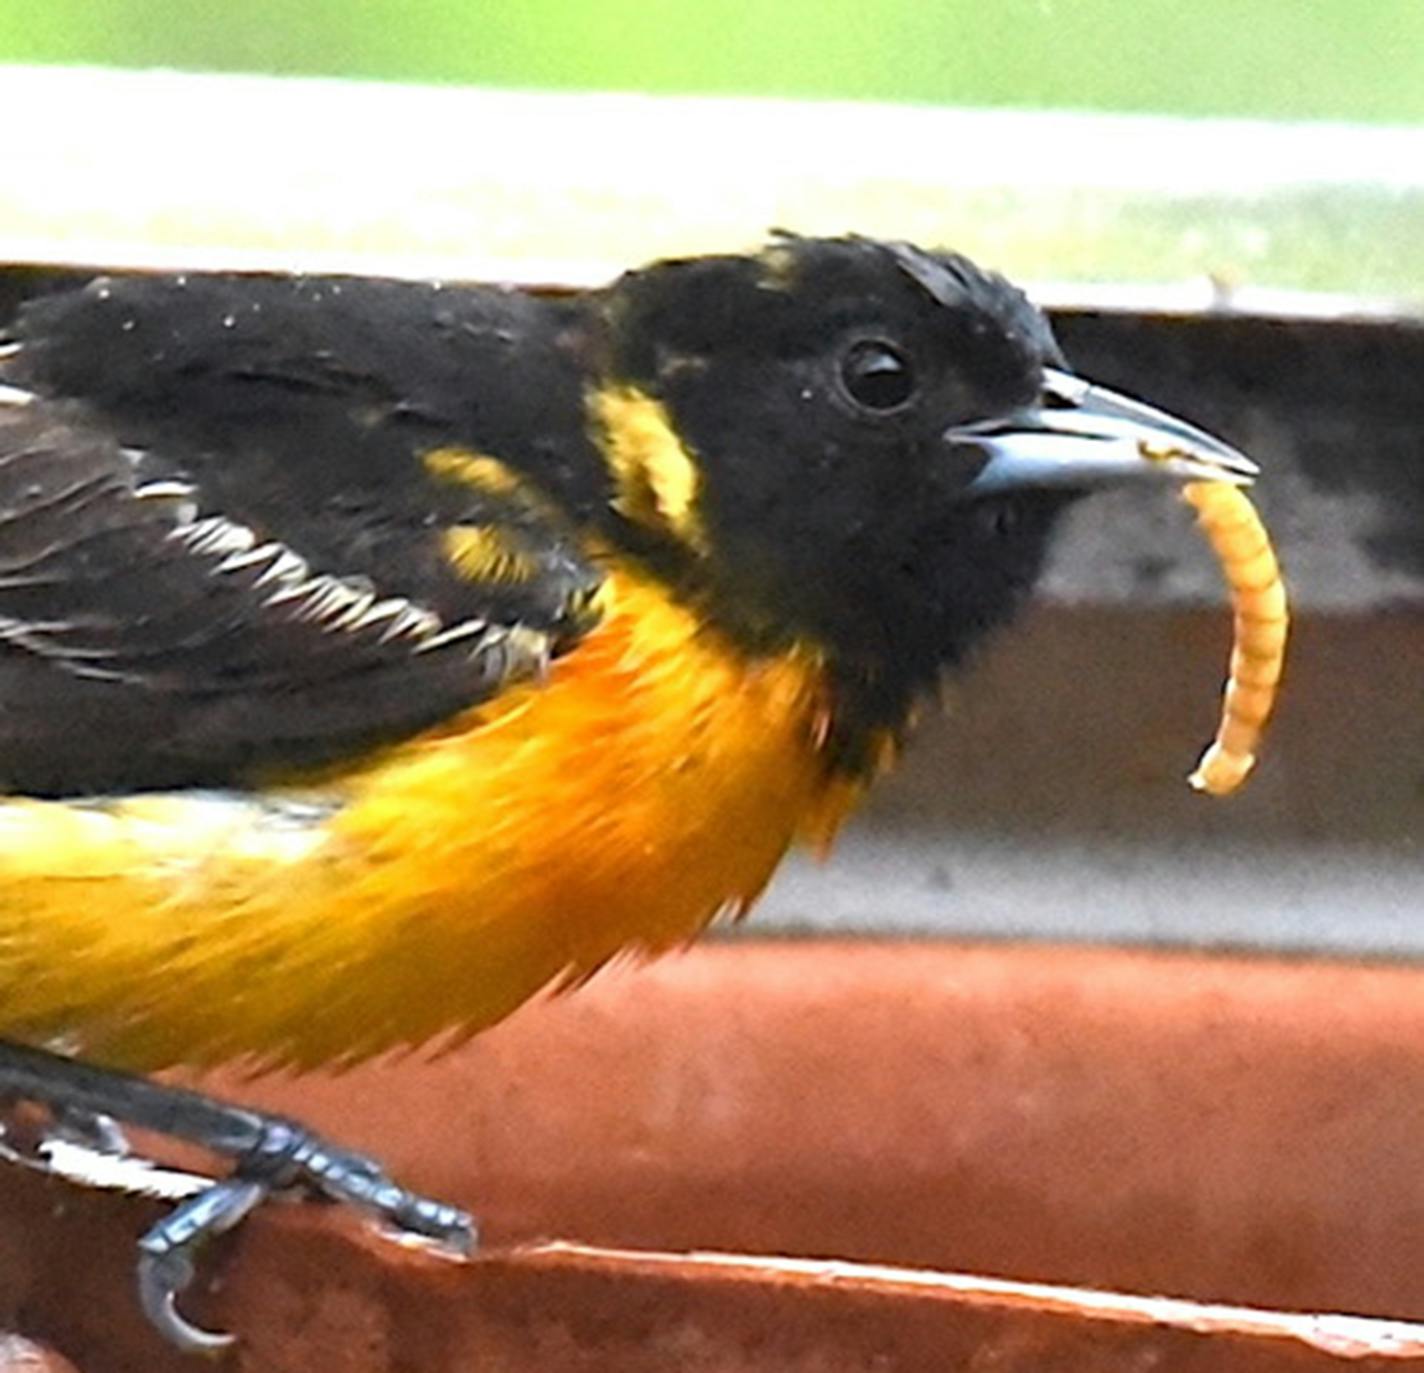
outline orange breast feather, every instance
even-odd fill
[[[519,689],[316,788],[268,799],[149,794],[99,806],[19,800],[0,803],[0,1034],[40,1041],[62,1035],[99,1059],[140,1068],[241,1057],[300,1066],[351,1060],[447,1032],[457,1036],[492,1024],[543,986],[585,976],[622,949],[654,953],[686,941],[716,915],[746,907],[795,838],[825,841],[856,796],[854,784],[829,778],[818,750],[826,716],[819,671],[809,653],[750,663],[648,584],[615,577],[606,588],[606,620],[539,685]]]

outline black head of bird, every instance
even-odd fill
[[[765,644],[800,637],[825,654],[850,731],[899,723],[911,699],[1017,607],[1039,574],[1057,518],[1074,499],[1097,487],[1120,482],[1244,477],[1253,469],[1238,453],[1187,424],[1074,377],[1044,316],[1015,286],[959,256],[859,238],[827,240],[786,238],[757,256],[706,257],[664,262],[625,276],[606,297],[610,386],[598,402],[626,444],[620,463],[617,435],[606,435],[619,488],[612,501],[616,533],[735,633]]]

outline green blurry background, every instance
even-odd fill
[[[753,0],[594,0],[581,4],[555,0],[206,0],[0,0],[0,62],[80,63],[336,75],[513,86],[858,98],[900,101],[1401,121],[1424,119],[1424,0]]]

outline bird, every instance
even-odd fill
[[[900,753],[919,707],[1027,600],[1066,509],[1113,484],[1248,483],[1255,467],[1222,439],[1074,373],[1042,313],[1010,281],[954,252],[871,238],[776,235],[751,250],[656,260],[596,289],[560,294],[481,284],[293,274],[112,275],[28,300],[0,337],[0,1091],[104,1138],[103,1121],[160,1130],[226,1155],[232,1170],[161,1218],[139,1243],[138,1295],[154,1325],[183,1349],[213,1349],[230,1338],[191,1324],[177,1307],[203,1245],[275,1191],[298,1188],[342,1200],[455,1250],[474,1243],[474,1221],[292,1121],[150,1079],[156,1070],[230,1063],[295,1071],[344,1065],[416,1044],[448,1048],[492,1025],[540,990],[573,988],[620,954],[657,955],[750,908],[791,846],[828,846],[842,820]]]

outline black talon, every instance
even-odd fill
[[[184,1255],[174,1253],[159,1257],[141,1253],[137,1271],[140,1302],[147,1317],[164,1338],[184,1353],[216,1354],[232,1346],[236,1338],[229,1334],[207,1331],[188,1321],[176,1308],[176,1296],[192,1281],[193,1265]]]
[[[208,1240],[234,1227],[270,1193],[265,1184],[249,1179],[234,1177],[220,1181],[175,1209],[144,1234],[138,1242],[140,1253],[136,1272],[141,1305],[149,1318],[164,1336],[185,1352],[216,1353],[235,1342],[231,1334],[207,1331],[189,1322],[177,1309],[176,1299],[194,1280],[196,1254]]]

